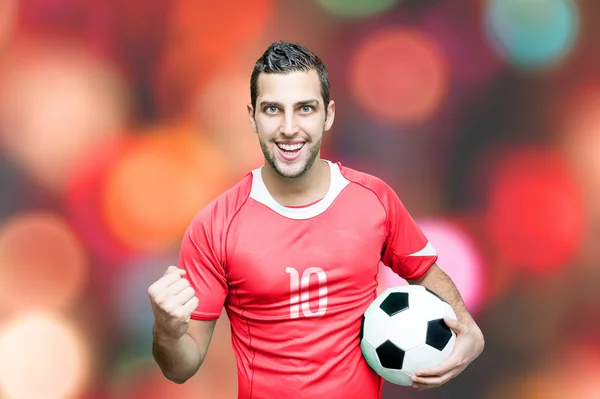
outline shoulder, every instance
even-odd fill
[[[248,173],[245,177],[241,179],[238,183],[217,197],[197,213],[190,223],[190,229],[193,230],[210,228],[212,230],[220,230],[226,227],[244,205],[249,198],[252,185],[252,173]]]
[[[371,192],[377,197],[385,208],[389,203],[397,198],[396,194],[392,188],[382,179],[373,175],[350,168],[349,168],[338,163],[341,173],[348,181],[365,189]]]

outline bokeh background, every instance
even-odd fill
[[[164,379],[151,357],[152,315],[146,290],[177,258],[182,233],[195,213],[263,160],[246,118],[250,74],[255,61],[273,40],[297,40],[319,54],[329,70],[337,114],[333,130],[327,135],[323,157],[383,177],[398,193],[439,253],[439,265],[454,279],[488,341],[485,353],[458,378],[440,389],[421,392],[385,384],[384,398],[600,398],[600,317],[600,124],[600,47],[597,42],[600,3],[594,0],[219,0],[0,0],[0,398],[5,399],[216,399],[237,397],[236,372],[226,316],[218,323],[206,363],[192,380],[179,386]],[[379,288],[405,283],[382,268]]]

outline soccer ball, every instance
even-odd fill
[[[371,303],[363,315],[360,333],[360,346],[364,357],[371,368],[384,379],[394,384],[408,386],[412,385],[411,376],[420,369],[438,365],[446,359],[453,350],[456,338],[455,332],[445,325],[443,317],[457,319],[452,307],[438,295],[420,285],[389,287]]]

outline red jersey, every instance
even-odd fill
[[[376,296],[378,264],[382,262],[404,279],[420,278],[437,259],[436,253],[392,189],[378,178],[329,162],[331,172],[330,189],[323,199],[306,207],[285,207],[276,202],[265,187],[260,168],[250,173],[239,183],[212,202],[194,218],[183,239],[179,266],[187,270],[187,276],[199,299],[199,304],[191,319],[216,320],[225,306],[232,328],[232,343],[238,366],[238,397],[242,399],[303,398],[343,398],[380,399],[383,381],[365,362],[359,346],[359,332],[363,313]]]

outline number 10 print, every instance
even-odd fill
[[[307,268],[302,274],[302,278],[300,279],[299,271],[291,267],[286,267],[286,273],[290,274],[290,316],[293,320],[299,318],[301,307],[304,317],[320,317],[324,315],[327,307],[327,279],[325,271],[323,269],[316,267]],[[310,278],[314,273],[317,277],[319,286],[318,293],[318,311],[312,312],[309,306],[309,286]]]

